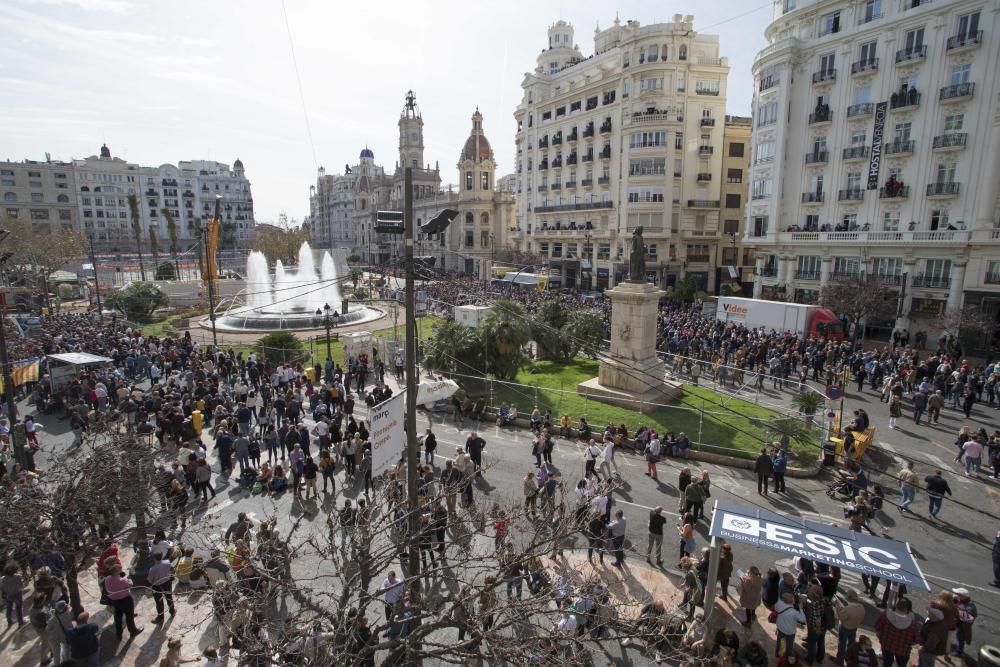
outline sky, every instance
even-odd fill
[[[397,122],[407,89],[414,89],[424,120],[425,162],[440,162],[443,183],[457,182],[457,161],[478,105],[498,163],[498,176],[512,172],[514,161],[514,111],[521,98],[521,82],[547,41],[547,26],[560,18],[575,25],[575,39],[584,56],[593,54],[593,29],[609,27],[616,16],[644,24],[669,21],[674,13],[694,15],[696,31],[720,36],[721,53],[730,60],[727,113],[749,116],[752,93],[751,65],[771,16],[772,2],[734,0],[653,2],[646,1],[546,0],[471,3],[461,0],[345,2],[331,0],[0,0],[0,159],[66,160],[94,155],[105,141],[114,155],[147,166],[193,159],[211,159],[230,164],[241,157],[253,189],[257,222],[272,222],[282,213],[299,220],[308,213],[308,194],[319,166],[338,173],[367,146],[391,173],[397,159]]]

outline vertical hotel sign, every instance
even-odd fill
[[[877,190],[879,186],[879,177],[880,167],[883,151],[883,142],[887,109],[887,102],[876,103],[874,118],[874,123],[873,136],[867,185],[867,190]]]

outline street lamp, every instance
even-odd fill
[[[322,310],[318,309],[314,312],[317,317],[322,316],[326,332],[326,342],[327,360],[332,360],[331,345],[331,327],[336,326],[339,321],[340,314],[334,309],[331,314],[331,308],[329,304],[325,304]]]

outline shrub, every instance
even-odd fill
[[[147,322],[157,308],[161,308],[169,305],[169,298],[165,292],[152,282],[135,282],[110,294],[105,303],[111,308],[121,311],[127,319],[139,322]]]
[[[302,361],[306,355],[303,342],[293,334],[288,332],[274,332],[258,340],[256,346],[258,356],[267,361],[269,365],[275,366],[281,364],[293,363]]]

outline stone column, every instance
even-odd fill
[[[824,257],[821,259],[820,284],[820,288],[824,288],[828,286],[832,271],[832,267],[833,257]]]
[[[916,258],[904,258],[903,272],[905,277],[905,293],[900,317],[897,320],[896,328],[903,329],[909,329],[911,325],[910,317],[909,316],[912,309],[913,293],[913,282],[915,275]]]
[[[760,299],[762,292],[762,284],[763,278],[761,274],[765,266],[765,262],[763,258],[758,255],[755,259],[755,267],[753,279],[753,290],[752,294],[753,298]]]
[[[786,262],[786,257],[782,256],[779,256],[776,261],[776,276],[778,284],[784,284],[787,279],[787,270],[788,266]]]
[[[947,310],[953,310],[961,307],[967,262],[966,258],[952,262],[952,273],[946,307]]]

